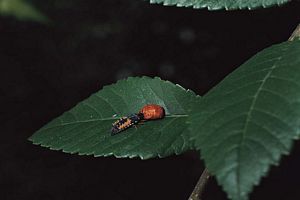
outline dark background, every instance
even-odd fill
[[[67,154],[33,145],[26,139],[46,123],[61,114],[105,85],[110,84],[121,78],[132,76],[158,76],[191,89],[201,95],[205,93],[246,60],[259,51],[273,44],[286,41],[300,20],[300,1],[293,2],[284,6],[252,11],[219,11],[195,10],[187,8],[166,7],[159,5],[150,5],[147,1],[135,0],[75,0],[71,2],[63,0],[35,1],[35,5],[53,20],[51,24],[45,25],[32,22],[19,21],[8,17],[0,17],[0,119],[1,123],[0,140],[0,200],[41,199],[45,200],[84,199],[134,200],[139,199],[187,199],[203,169],[203,163],[196,152],[188,152],[179,156],[142,161],[138,159],[94,158]],[[266,178],[262,179],[260,187],[255,187],[250,200],[278,199],[300,199],[300,143],[296,142],[291,155],[283,157],[280,167],[273,167]],[[206,200],[224,200],[227,196],[212,178],[204,195]]]

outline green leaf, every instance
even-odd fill
[[[117,157],[134,157],[138,156],[145,159],[157,156],[164,157],[174,153],[179,154],[186,150],[191,148],[186,122],[187,117],[187,113],[190,107],[199,97],[192,92],[170,82],[155,78],[144,77],[142,78],[129,78],[105,87],[101,90],[80,103],[72,109],[65,113],[48,124],[35,133],[30,139],[35,144],[70,153],[78,153],[82,155],[106,156],[113,155]],[[137,113],[145,104],[157,104],[163,106],[166,112],[166,117],[159,120],[147,121],[142,125],[138,125],[125,130],[117,135],[111,136],[111,132],[112,123],[122,116],[126,116],[133,113]]]
[[[286,3],[291,0],[150,0],[150,3],[161,3],[164,5],[168,6],[175,5],[179,7],[192,7],[197,9],[202,8],[207,8],[210,10],[224,9],[228,10],[243,9],[247,8],[250,9],[254,9],[260,7],[268,7],[276,5],[280,5]]]
[[[15,17],[18,19],[23,20],[31,20],[41,22],[47,22],[49,21],[48,18],[41,13],[37,10],[30,4],[23,0],[0,0],[0,15],[14,16]]]
[[[221,184],[231,199],[238,200],[247,199],[248,194],[252,191],[253,186],[258,184],[262,176],[265,176],[271,165],[278,163],[282,154],[288,154],[291,148],[293,139],[299,138],[300,112],[300,39],[292,42],[285,42],[266,49],[256,55],[236,70],[209,92],[193,110],[190,116],[191,129],[194,134],[195,144],[196,148],[201,150],[201,155],[205,162],[207,167],[216,177],[219,184]]]

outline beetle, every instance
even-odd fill
[[[163,107],[155,104],[147,104],[149,105],[145,105],[139,112],[140,113],[144,114],[143,115],[144,120],[149,120],[160,119],[164,117],[165,115],[165,111]]]
[[[120,132],[124,130],[129,128],[134,125],[137,124],[142,121],[152,120],[159,119],[163,118],[165,115],[165,111],[163,107],[155,104],[147,104],[149,105],[145,105],[138,113],[129,115],[130,116],[123,117],[119,119],[112,124],[111,135],[115,135]]]
[[[140,122],[143,118],[143,114],[141,113],[136,113],[138,114],[133,114],[129,116],[123,117],[119,119],[115,122],[112,124],[111,135],[114,135],[136,124]]]

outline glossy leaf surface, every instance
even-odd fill
[[[0,15],[14,16],[15,17],[18,19],[23,20],[30,20],[42,22],[46,22],[49,20],[43,14],[36,9],[28,2],[25,1],[27,0],[0,0]]]
[[[194,134],[197,149],[201,149],[201,155],[210,171],[216,176],[218,181],[232,200],[244,200],[252,190],[253,186],[258,184],[262,176],[265,176],[271,165],[278,164],[282,154],[289,154],[293,140],[299,137],[300,117],[300,41],[285,42],[271,47],[264,50],[253,57],[228,76],[207,94],[202,98],[201,103],[196,106],[190,116],[191,129]]]
[[[192,92],[170,82],[155,78],[142,77],[144,78],[130,78],[105,87],[101,90],[80,103],[71,110],[66,112],[61,116],[55,119],[35,133],[30,139],[35,144],[70,153],[78,153],[82,155],[106,156],[113,155],[117,157],[134,157],[138,156],[145,159],[157,156],[164,157],[173,154],[179,154],[191,147],[186,123],[187,113],[192,103],[199,98]],[[110,131],[111,131],[112,123],[121,117],[136,113],[146,104],[157,104],[163,106],[166,112],[166,117],[159,120],[147,121],[142,124],[138,124],[136,128],[132,127],[112,137]]]
[[[174,5],[180,7],[192,7],[198,9],[203,8],[207,8],[210,10],[224,9],[228,10],[241,9],[253,9],[261,7],[268,7],[276,5],[280,5],[288,2],[290,0],[150,0],[150,3],[158,3],[169,6],[173,6]]]

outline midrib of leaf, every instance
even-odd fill
[[[78,124],[83,123],[95,122],[106,121],[118,120],[119,118],[110,117],[110,118],[93,119],[89,120],[84,120],[73,122],[66,123],[62,123],[59,125],[48,127],[42,129],[40,130],[44,130],[43,131],[48,129],[55,128],[63,126]],[[171,115],[165,116],[167,118],[175,118],[188,117],[188,115],[184,114],[179,114],[175,115]]]
[[[262,91],[265,84],[268,79],[271,75],[274,70],[275,69],[279,66],[275,64],[278,64],[286,52],[287,49],[284,49],[282,53],[282,56],[277,57],[277,61],[273,64],[271,68],[269,68],[269,71],[261,81],[261,84],[257,90],[258,91],[254,94],[252,102],[250,106],[249,111],[246,116],[246,120],[244,128],[242,132],[242,136],[240,141],[240,145],[238,146],[238,150],[237,155],[238,163],[241,163],[241,150],[244,145],[245,139],[245,135],[246,135],[248,131],[248,127],[252,117],[252,113],[256,105],[257,100]],[[238,164],[237,167],[237,173],[236,180],[238,187],[238,195],[242,194],[241,193],[240,188],[240,181],[241,173],[240,164]]]

